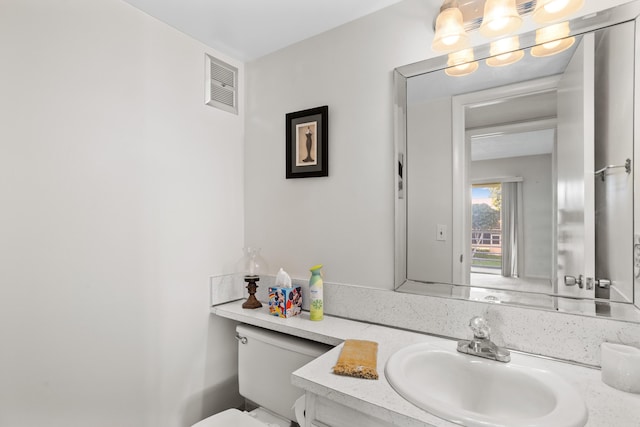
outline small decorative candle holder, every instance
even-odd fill
[[[259,281],[259,276],[255,275],[248,275],[244,277],[244,281],[247,282],[247,288],[249,295],[248,299],[243,303],[242,307],[246,309],[253,309],[262,307],[262,304],[256,299],[255,295],[258,285],[255,283]]]
[[[260,274],[267,274],[268,268],[264,259],[260,254],[260,248],[250,247],[246,247],[244,250],[244,255],[241,259],[237,267],[237,271],[243,275],[244,281],[247,283],[246,288],[248,290],[249,296],[247,300],[243,303],[242,307],[246,309],[253,309],[262,307],[262,305],[255,295],[258,287],[257,283],[260,279]]]

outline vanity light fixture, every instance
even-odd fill
[[[532,15],[535,21],[542,24],[555,22],[566,18],[571,14],[581,9],[584,3],[584,0],[537,0],[535,8]]]
[[[468,43],[468,35],[463,26],[463,17],[456,0],[445,0],[440,9],[440,12],[436,20],[435,29],[435,35],[432,44],[433,51],[449,52],[465,48]]]
[[[472,48],[469,48],[450,54],[446,65],[450,66],[444,70],[446,74],[453,77],[460,77],[468,75],[474,72],[478,69],[479,65],[477,61],[474,61],[474,53]]]
[[[492,42],[490,46],[490,58],[486,59],[486,64],[493,67],[497,67],[509,65],[517,62],[524,57],[524,51],[520,49],[519,36],[513,36],[511,37],[505,38]]]
[[[531,55],[535,57],[545,57],[554,55],[567,49],[573,45],[575,41],[575,37],[569,37],[570,31],[569,22],[566,21],[561,23],[552,25],[538,29],[536,32],[536,45],[531,50]]]
[[[480,33],[487,38],[491,38],[503,36],[511,33],[517,30],[522,25],[522,19],[519,14],[516,7],[516,0],[487,0],[484,9],[484,13],[480,27]]]
[[[515,32],[521,25],[525,15],[532,14],[534,21],[540,24],[547,24],[563,20],[580,9],[584,4],[584,0],[444,0],[442,4],[434,26],[435,34],[432,43],[432,50],[439,52],[453,52],[469,47],[469,32],[478,29],[483,36],[489,38],[498,38]]]
[[[434,26],[435,32],[432,49],[441,52],[452,52],[468,47],[469,31],[479,30],[484,37],[495,38],[512,33],[518,29],[522,22],[521,16],[531,13],[535,5],[535,1],[531,0],[444,0]]]

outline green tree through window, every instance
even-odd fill
[[[501,268],[502,259],[501,248],[501,183],[495,183],[489,184],[474,185],[472,190],[471,246],[472,258],[471,267],[479,267],[491,269],[496,271]]]

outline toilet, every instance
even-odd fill
[[[304,391],[291,385],[291,373],[329,350],[331,346],[247,325],[238,325],[236,329],[238,342],[238,370],[239,392],[247,400],[260,406],[251,412],[244,412],[237,409],[229,409],[196,423],[191,427],[220,427],[224,426],[243,427],[289,427],[293,420],[304,426],[303,414],[304,401],[299,399],[304,395]],[[293,409],[295,404],[298,410]]]

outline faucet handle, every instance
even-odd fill
[[[469,325],[473,332],[475,338],[489,338],[490,333],[491,329],[487,322],[484,318],[479,316],[476,316],[470,319]]]

